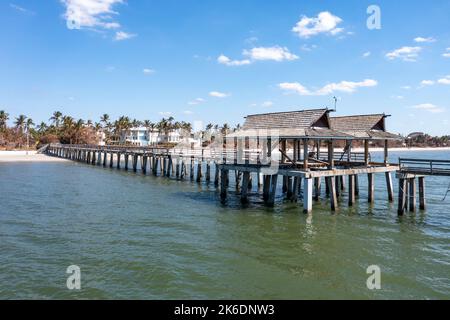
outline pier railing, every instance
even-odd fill
[[[400,172],[421,175],[431,175],[450,176],[450,160],[443,160],[423,159],[401,158],[400,157],[399,162]]]

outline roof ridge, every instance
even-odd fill
[[[307,109],[301,110],[287,111],[275,112],[267,113],[251,114],[246,116],[245,118],[253,116],[270,115],[280,114],[291,113],[297,113],[309,111],[322,111],[320,110],[326,111],[331,109],[325,108],[318,108],[316,109]]]
[[[331,117],[331,119],[336,118],[347,118],[354,117],[371,116],[386,116],[386,114],[382,113],[378,114],[365,114],[355,115],[341,116],[337,116]]]

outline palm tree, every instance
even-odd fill
[[[221,131],[222,135],[226,136],[228,133],[230,129],[229,125],[226,122],[222,127]]]
[[[45,132],[47,129],[48,128],[46,123],[45,122],[41,122],[36,128],[38,132],[39,133],[41,134]]]
[[[107,114],[103,114],[100,118],[100,122],[104,124],[106,127],[106,125],[109,121],[110,120],[110,116]]]
[[[6,124],[9,119],[9,114],[4,111],[5,110],[0,110],[0,131],[6,129]]]
[[[62,117],[62,113],[59,111],[55,111],[50,119],[50,121],[52,121],[57,129],[59,128],[61,119]]]
[[[24,115],[19,115],[19,117],[17,117],[15,122],[14,123],[16,127],[19,131],[22,135],[23,134],[24,128],[26,124],[26,119],[28,118]]]

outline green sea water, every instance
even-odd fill
[[[396,204],[388,203],[384,175],[376,176],[375,204],[367,204],[367,181],[363,175],[360,179],[360,196],[355,206],[348,209],[345,191],[340,201],[337,214],[330,213],[328,200],[324,197],[314,205],[313,215],[303,215],[302,205],[285,201],[280,189],[275,207],[266,209],[256,188],[252,190],[249,206],[242,206],[232,186],[227,203],[220,204],[220,196],[213,185],[193,183],[71,162],[52,163],[0,163],[0,299],[317,299],[389,299],[393,298],[450,299],[450,197],[442,201],[450,179],[443,177],[426,178],[428,207],[426,212],[407,213],[404,217],[397,217]],[[449,151],[392,153],[391,160],[396,161],[399,156],[444,159],[450,159]],[[66,268],[75,264],[81,269],[81,290],[68,290]],[[381,269],[381,290],[368,290],[366,268],[375,264]]]

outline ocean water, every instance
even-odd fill
[[[424,212],[408,213],[398,218],[396,205],[388,202],[383,174],[376,175],[375,204],[367,204],[367,180],[360,176],[360,195],[355,206],[348,209],[346,193],[341,197],[338,212],[330,213],[328,200],[324,197],[314,205],[313,215],[303,215],[302,205],[284,200],[280,190],[275,208],[265,208],[256,189],[252,191],[249,205],[242,206],[232,187],[226,204],[220,203],[218,191],[211,185],[181,181],[71,162],[55,163],[0,163],[0,299],[317,299],[393,299],[450,299],[450,197],[442,201],[450,182],[448,177],[426,177],[428,209]],[[444,159],[450,159],[450,151],[391,153],[391,161],[397,161],[398,156]],[[366,285],[367,266],[378,265],[381,271],[381,290],[369,290]],[[81,269],[81,290],[68,290],[66,268],[75,264]],[[394,188],[397,193],[397,182],[394,178]],[[374,159],[382,155],[374,153]]]

